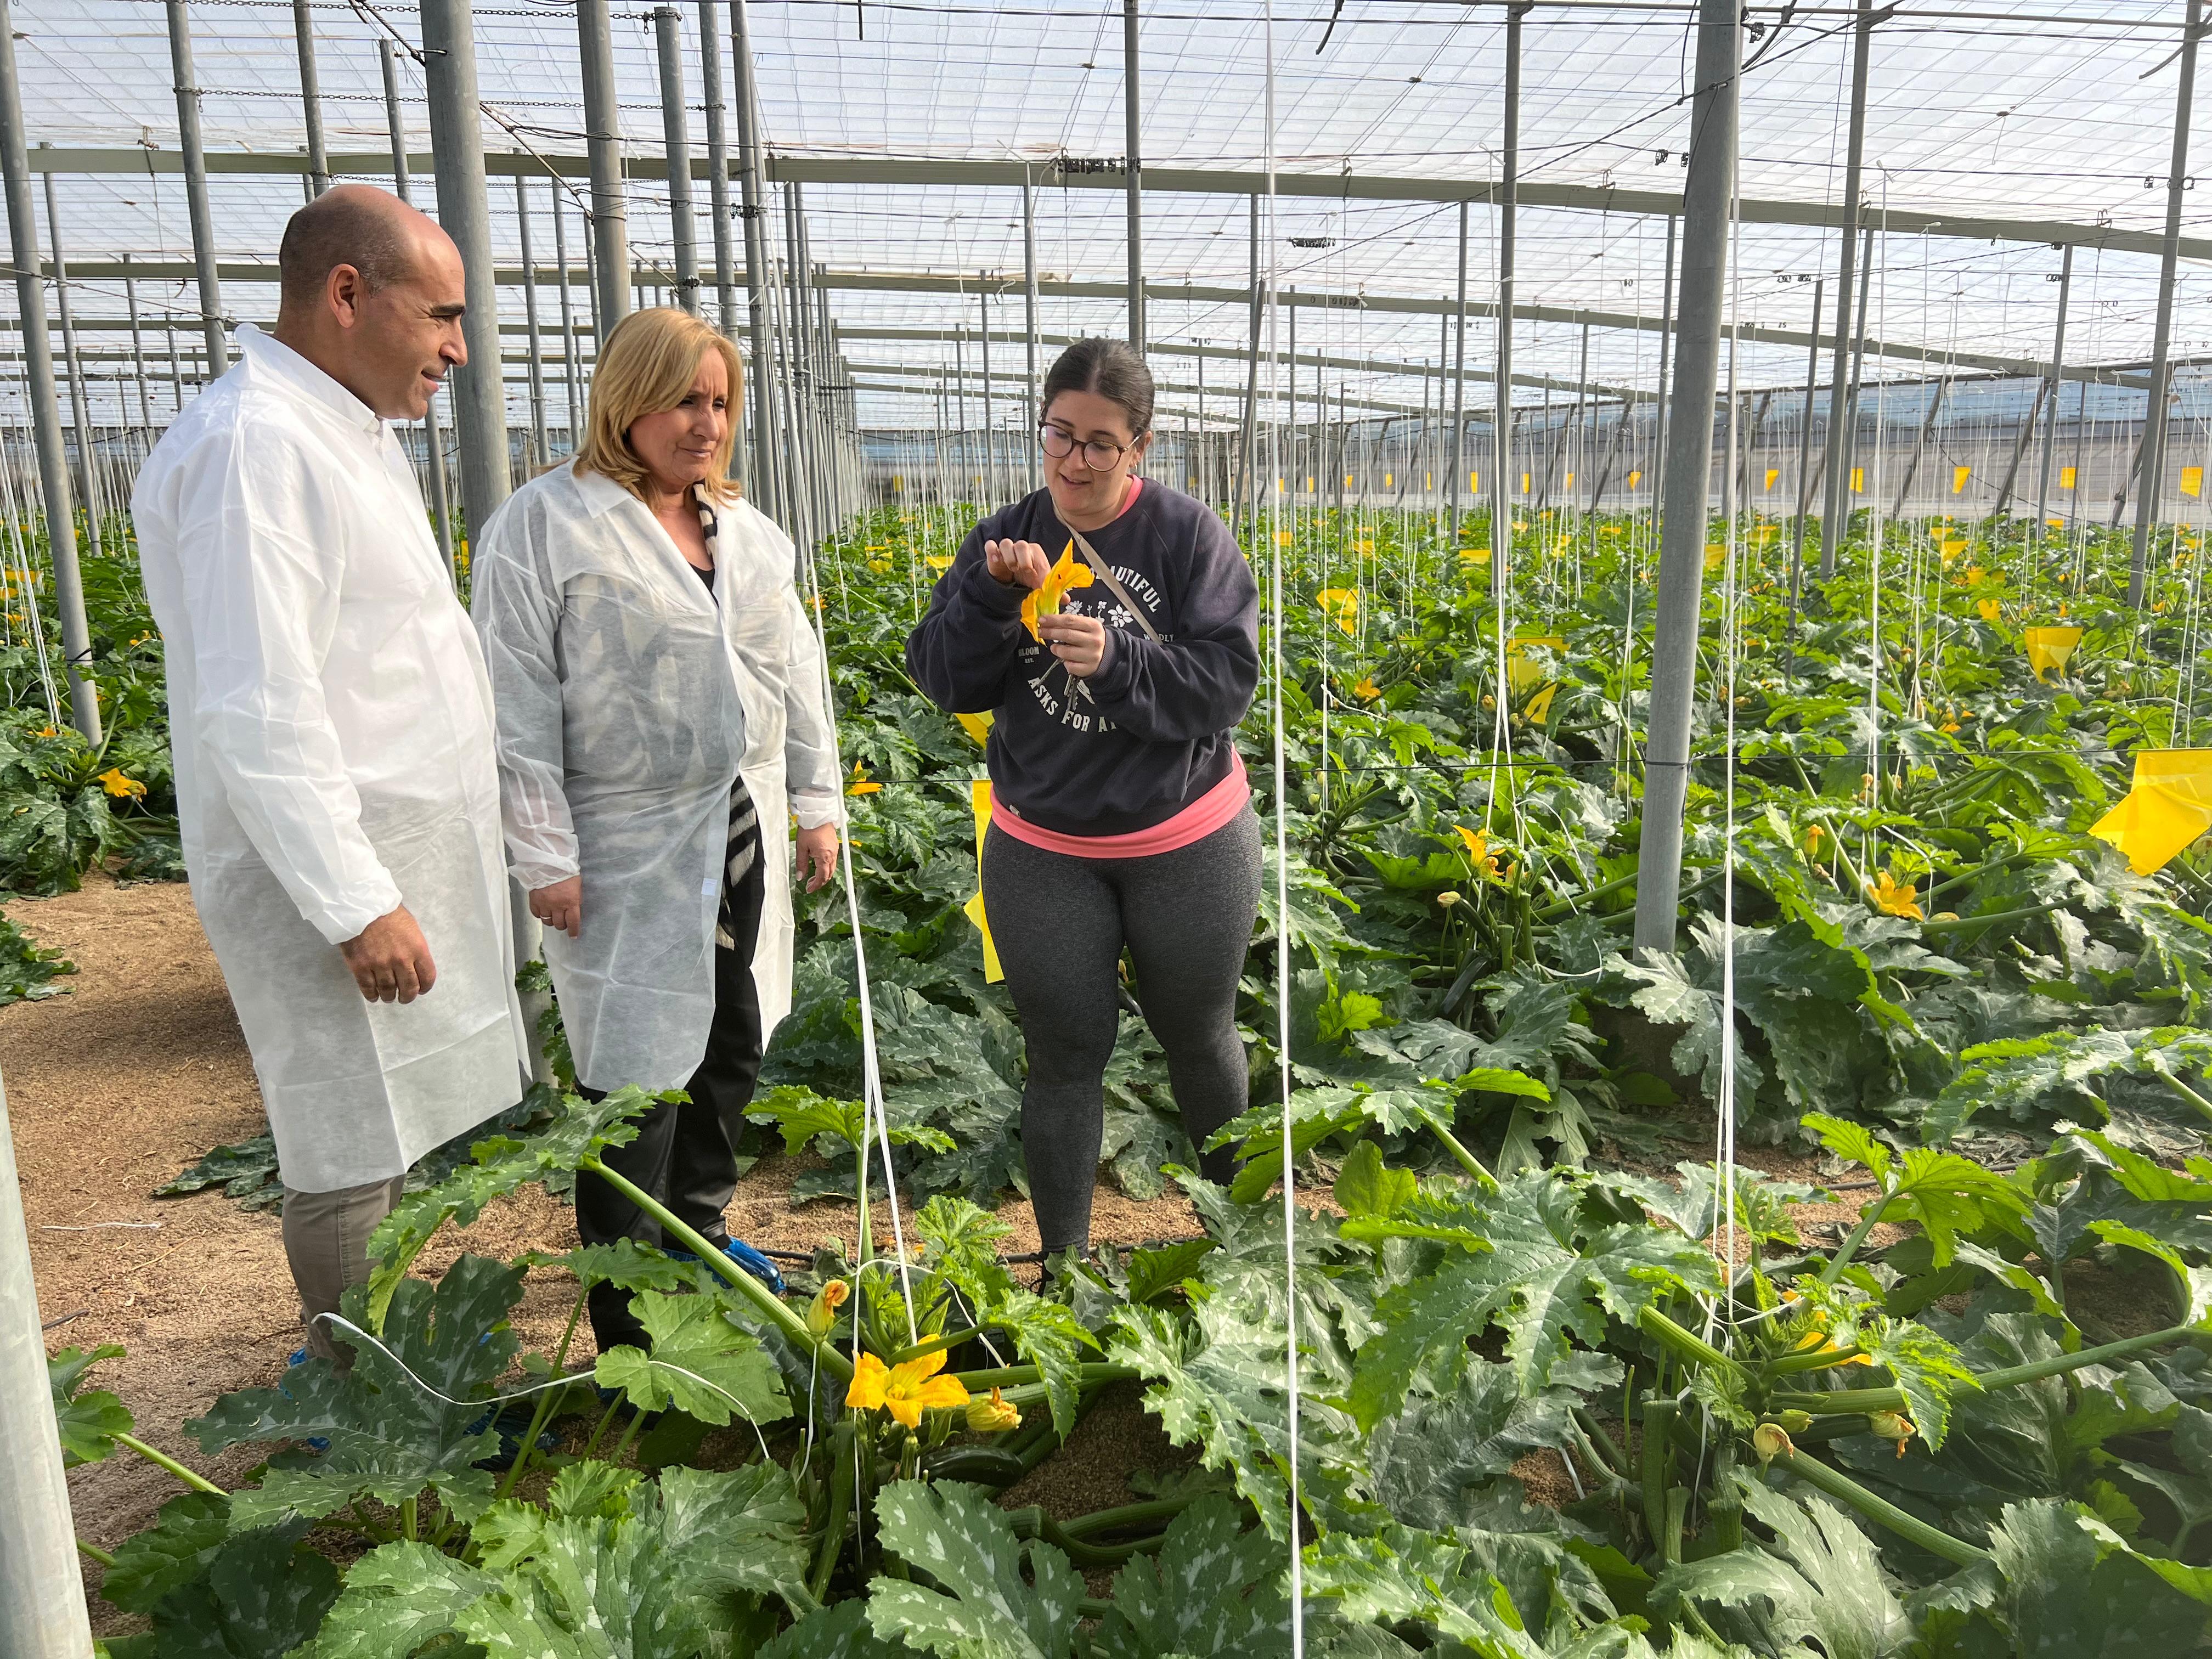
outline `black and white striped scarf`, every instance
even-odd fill
[[[758,813],[741,777],[732,781],[724,872],[714,939],[719,949],[736,948],[732,910],[733,896],[760,860],[762,848]],[[719,567],[718,514],[703,494],[695,494],[705,539],[714,562]]]

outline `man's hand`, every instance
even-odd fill
[[[370,923],[360,934],[338,946],[366,1000],[407,1004],[428,993],[435,983],[436,971],[427,941],[412,915],[404,905]]]
[[[545,927],[567,933],[572,939],[580,937],[581,921],[581,877],[573,876],[529,893],[527,902],[532,914]]]
[[[798,832],[795,875],[804,878],[806,892],[817,892],[832,878],[837,867],[840,843],[837,826],[834,823],[811,829],[801,828]]]
[[[1008,539],[986,541],[984,548],[989,574],[1003,584],[1036,589],[1042,586],[1051,566],[1042,545],[1030,542]]]
[[[1038,618],[1038,632],[1073,679],[1088,679],[1102,667],[1106,648],[1105,628],[1101,619],[1079,613],[1063,612]]]

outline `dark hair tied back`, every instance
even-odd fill
[[[1132,439],[1140,439],[1152,429],[1155,395],[1154,380],[1141,356],[1126,341],[1102,337],[1080,338],[1065,349],[1054,363],[1043,383],[1039,416],[1041,422],[1058,396],[1069,392],[1091,392],[1116,404],[1127,418]]]

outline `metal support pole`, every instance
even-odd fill
[[[556,179],[550,191],[556,259],[559,275],[559,306],[562,343],[562,360],[566,408],[568,452],[573,454],[580,445],[579,393],[579,343],[574,324],[562,186]]]
[[[718,0],[697,0],[708,166],[709,210],[712,223],[717,297],[718,326],[726,336],[735,338],[738,326],[733,246],[729,189],[729,167]]]
[[[311,199],[328,190],[332,182],[325,141],[312,16],[308,0],[293,0],[292,9],[305,125],[308,165],[308,182]]]
[[[2045,413],[2034,519],[2028,532],[2028,543],[2033,547],[2040,538],[2046,524],[2057,440],[2057,425],[2063,366],[2074,250],[2070,243],[2063,252],[2051,376],[2059,385],[2051,396]]]
[[[454,374],[454,416],[460,449],[462,506],[467,535],[477,536],[513,489],[498,331],[498,303],[489,231],[471,0],[423,0],[421,12],[439,221],[460,252],[465,276],[464,332],[470,363]]]
[[[1933,432],[1950,382],[1948,376],[1937,382],[1917,434],[1913,449],[1909,458],[1893,505],[1891,518],[1897,519],[1903,515],[1905,504],[1917,474],[1917,471]]]
[[[1650,470],[1653,477],[1654,524],[1656,528],[1660,493],[1658,476],[1663,469],[1665,453],[1668,405],[1667,389],[1670,383],[1673,344],[1674,337],[1678,240],[1678,221],[1675,215],[1668,216],[1662,277],[1662,300],[1659,349],[1659,398],[1656,414],[1653,453]]]
[[[1493,407],[1491,578],[1494,591],[1502,592],[1511,570],[1511,506],[1508,493],[1512,461],[1511,372],[1519,149],[1518,138],[1522,21],[1530,6],[1515,3],[1507,10],[1504,82],[1504,161],[1499,223],[1497,379]]]
[[[78,565],[74,509],[54,377],[24,130],[9,0],[0,0],[0,169],[4,183],[24,368],[44,501],[74,726],[95,747],[102,738],[96,690],[88,673],[90,645]],[[23,1624],[48,1616],[50,1610],[17,1607],[15,1595],[0,1595],[4,1617]],[[13,1394],[0,1394],[0,1411],[15,1410],[19,1403]],[[82,1605],[73,1562],[69,1582],[71,1595]],[[0,1189],[0,1202],[11,1201],[13,1182]],[[40,1436],[51,1436],[50,1418],[40,1419]],[[12,1500],[7,1525],[15,1525]],[[71,1656],[86,1650],[82,1642]]]
[[[424,428],[433,516],[440,548],[449,573],[454,569],[452,511],[444,457],[444,442],[436,399],[433,397],[425,412]],[[398,94],[395,52],[389,38],[379,40],[382,82],[392,163],[395,194],[404,202],[411,202],[410,169]]]
[[[1634,938],[1636,948],[1672,953],[1675,943],[1690,740],[1718,370],[1736,155],[1740,38],[1737,0],[1700,0],[1688,174],[1685,188],[1679,355],[1669,393],[1674,410],[1663,483],[1660,568],[1650,672],[1650,698]]]
[[[768,264],[762,217],[763,213],[761,146],[754,68],[749,42],[747,0],[731,0],[733,84],[745,258],[748,321],[750,339],[754,440],[752,475],[747,479],[772,517],[788,517],[788,509],[776,475],[777,441],[772,384],[775,366],[765,289]]]
[[[0,1650],[13,1659],[81,1659],[93,1649],[60,1443],[55,1427],[45,1346],[4,1094],[0,1091],[0,1434],[11,1449],[0,1483]],[[14,106],[12,67],[9,100]]]
[[[596,298],[599,346],[629,310],[629,272],[621,137],[614,74],[612,40],[607,0],[577,0],[582,90],[592,191],[591,229],[597,264]]]
[[[520,173],[514,177],[527,341],[527,383],[530,404],[533,465],[542,466],[550,460],[547,438],[543,347],[538,313],[538,270],[535,263],[531,231],[530,207],[525,179]]]
[[[1992,520],[2003,518],[2010,506],[2020,469],[2041,416],[2045,398],[2053,395],[2058,383],[2053,375],[2039,378],[2033,402],[2017,436],[1990,517]]]
[[[994,435],[992,377],[990,362],[990,315],[988,289],[988,274],[984,272],[979,279],[978,300],[981,321],[979,345],[981,380],[981,419],[984,449],[984,486],[987,501],[998,501],[996,447]]]
[[[1847,352],[1850,349],[1858,235],[1871,36],[1875,14],[1874,0],[1858,0],[1855,32],[1838,292],[1826,451],[1826,470],[1819,572],[1823,582],[1834,575],[1837,550],[1849,513],[1849,475],[1845,451],[1851,423],[1847,417]]]
[[[49,169],[44,175],[51,252],[51,270],[70,394],[72,430],[75,435],[87,535],[93,557],[103,556],[102,504],[95,475],[94,441],[83,368],[76,340],[67,264],[59,226],[53,173]]]
[[[1465,410],[1464,407],[1469,222],[1470,204],[1462,200],[1459,208],[1456,308],[1451,322],[1454,334],[1452,471],[1448,481],[1447,499],[1448,538],[1455,546],[1458,541],[1462,479],[1465,475]],[[1496,521],[1493,517],[1492,538],[1494,548],[1497,539]]]
[[[1874,229],[1870,225],[1862,232],[1859,253],[1860,276],[1856,327],[1851,347],[1849,391],[1845,409],[1842,455],[1845,477],[1838,493],[1844,503],[1842,518],[1846,527],[1852,510],[1849,499],[1857,488],[1857,478],[1863,470],[1857,463],[1858,431],[1870,295]]]
[[[1039,419],[1037,279],[1034,191],[1025,164],[1023,187],[1023,213],[1024,264],[1024,293],[1028,407],[1024,423],[1025,427]],[[1033,434],[1025,438],[1029,488],[1032,493],[1041,487],[1040,462]]]
[[[1249,356],[1240,448],[1241,487],[1236,501],[1237,532],[1241,532],[1248,517],[1256,528],[1261,496],[1257,469],[1257,400],[1262,298],[1260,280],[1260,198],[1255,195],[1249,198]]]
[[[145,367],[146,357],[134,279],[126,276],[124,280],[133,354],[133,371],[140,411],[142,427],[150,434],[151,428],[150,404]],[[119,256],[127,269],[131,260],[128,253]]]
[[[2197,47],[2202,27],[2202,0],[2188,0],[2180,58],[2154,345],[2149,377],[2150,398],[2142,448],[2142,475],[2132,548],[2129,604],[2139,609],[2145,601],[2149,536],[2161,503],[2170,391],[2170,355],[2184,191],[2191,182],[2186,177]]]
[[[210,380],[226,372],[229,362],[200,127],[198,92],[194,76],[189,21],[184,0],[167,0],[167,28],[179,118],[180,155],[185,180],[204,336],[207,344]]]
[[[699,311],[697,256],[687,118],[684,107],[679,13],[674,6],[660,6],[652,13],[657,52],[678,305],[695,316]]]
[[[1139,0],[1123,0],[1126,154],[1124,160],[1126,183],[1127,264],[1127,304],[1129,342],[1139,356],[1145,355],[1146,337],[1141,240],[1142,217],[1139,61]]]

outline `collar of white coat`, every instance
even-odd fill
[[[626,488],[601,472],[586,467],[580,460],[569,463],[572,479],[587,511],[596,519],[627,502],[646,505]],[[708,503],[719,518],[726,516],[728,505]]]
[[[322,404],[348,425],[374,437],[385,427],[382,419],[339,382],[301,355],[249,322],[237,325],[233,338],[255,369],[272,373],[295,389]]]

